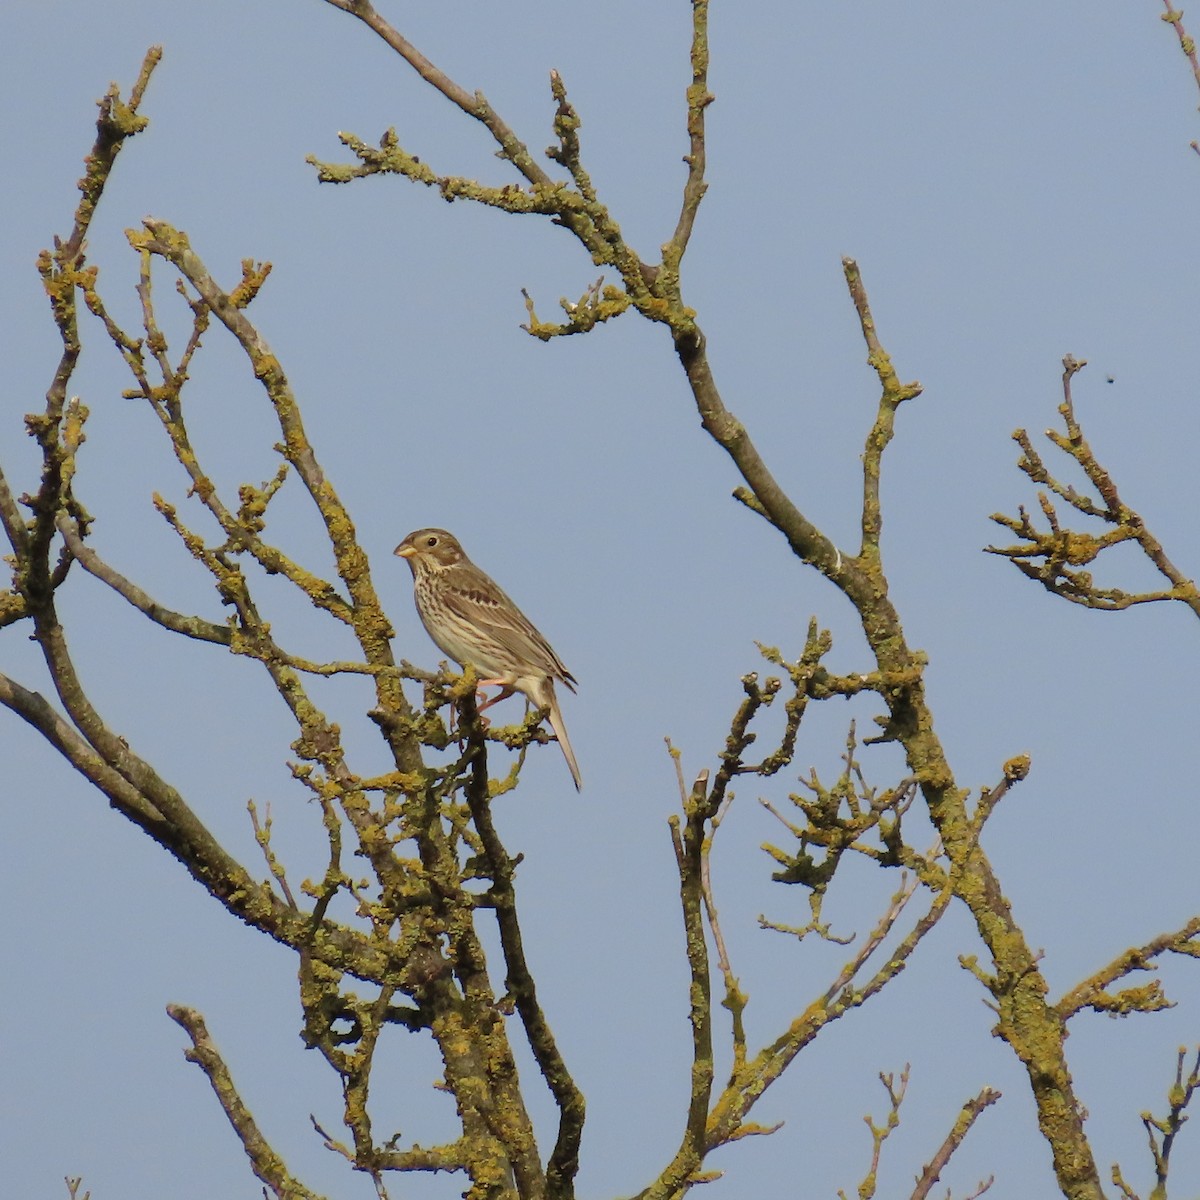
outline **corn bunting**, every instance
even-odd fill
[[[580,772],[568,738],[554,686],[557,679],[574,691],[576,682],[547,641],[495,582],[469,560],[456,538],[445,530],[430,528],[411,532],[393,552],[407,560],[413,574],[415,603],[423,625],[438,648],[461,666],[471,665],[482,677],[479,687],[499,685],[503,690],[482,709],[520,690],[537,708],[546,710],[578,791],[581,787]]]

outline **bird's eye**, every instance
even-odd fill
[[[432,548],[438,544],[438,538],[435,536],[431,536],[426,539],[426,543],[427,547]]]

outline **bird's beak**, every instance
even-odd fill
[[[416,548],[410,544],[404,543],[396,547],[394,554],[399,557],[410,558],[416,554]]]

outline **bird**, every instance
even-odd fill
[[[577,790],[581,790],[581,774],[567,733],[555,689],[556,680],[575,692],[576,681],[543,635],[487,574],[469,559],[458,540],[444,529],[427,528],[408,533],[393,553],[407,561],[413,574],[415,607],[428,634],[440,650],[462,667],[471,666],[481,676],[479,687],[501,686],[502,690],[484,708],[520,690],[537,709],[545,709]]]

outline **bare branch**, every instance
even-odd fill
[[[725,993],[723,1005],[731,1013],[733,1058],[731,1072],[735,1076],[744,1065],[746,1057],[746,1035],[743,1016],[748,1000],[733,972],[721,927],[711,880],[711,851],[716,832],[734,799],[732,793],[727,793],[711,818],[710,831],[701,849],[701,886],[708,922],[717,950],[718,967],[723,977]]]
[[[708,25],[708,0],[692,0],[693,19],[690,58],[692,81],[687,90],[687,128],[689,139],[689,152],[684,159],[689,171],[684,189],[680,214],[673,237],[664,252],[663,263],[665,269],[673,274],[674,291],[678,294],[678,278],[679,264],[687,250],[699,206],[707,189],[705,178],[706,159],[705,116],[707,107],[715,98],[707,89],[709,60]]]
[[[408,63],[419,76],[468,115],[484,125],[500,147],[501,155],[515,166],[532,183],[549,184],[551,179],[536,162],[526,147],[494,110],[479,91],[472,93],[458,85],[421,53],[379,14],[367,0],[326,0],[331,6],[359,19]]]
[[[489,805],[486,756],[480,738],[472,765],[472,774],[465,793],[487,864],[490,880],[489,896],[495,910],[505,962],[507,991],[520,1016],[533,1055],[559,1109],[559,1126],[555,1146],[546,1168],[547,1196],[552,1200],[569,1200],[573,1192],[586,1109],[584,1097],[568,1070],[538,998],[534,979],[526,959],[517,913],[514,879],[517,862],[506,851],[496,830]],[[462,727],[470,738],[479,739],[481,731],[473,688],[464,692],[459,704]]]
[[[919,383],[901,384],[889,357],[880,341],[857,263],[850,258],[843,258],[843,268],[846,280],[868,351],[868,362],[876,372],[882,389],[875,422],[867,438],[863,461],[862,541],[860,558],[878,560],[882,517],[880,490],[882,456],[894,433],[895,412],[902,402],[920,396],[922,389]]]
[[[1162,934],[1141,946],[1128,949],[1062,997],[1054,1007],[1065,1022],[1085,1008],[1120,1016],[1136,1011],[1145,1012],[1156,1011],[1171,1006],[1162,995],[1160,984],[1156,981],[1144,988],[1133,988],[1111,995],[1105,990],[1118,980],[1135,971],[1154,970],[1154,959],[1165,953],[1175,953],[1200,958],[1200,917],[1194,917],[1178,930]]]
[[[678,813],[671,816],[669,825],[680,881],[680,896],[691,985],[689,989],[689,1017],[692,1033],[692,1058],[688,1108],[683,1138],[672,1160],[651,1187],[642,1192],[640,1200],[656,1200],[677,1195],[702,1164],[709,1145],[705,1133],[714,1080],[712,1026],[712,985],[705,929],[702,866],[706,822],[712,817],[711,798],[708,792],[709,771],[701,770],[684,802],[682,822]]]
[[[1166,1200],[1170,1159],[1177,1135],[1188,1118],[1186,1110],[1200,1084],[1200,1050],[1197,1051],[1190,1071],[1185,1078],[1184,1072],[1187,1056],[1187,1047],[1180,1047],[1178,1051],[1175,1078],[1168,1094],[1168,1111],[1164,1117],[1157,1118],[1148,1112],[1143,1113],[1141,1119],[1146,1131],[1155,1174],[1155,1185],[1150,1194],[1150,1200]],[[1113,1180],[1128,1200],[1137,1200],[1135,1193],[1124,1183],[1119,1166],[1114,1164],[1112,1171]]]
[[[271,876],[278,884],[289,907],[293,910],[299,909],[287,879],[285,869],[275,854],[271,844],[272,821],[268,804],[264,821],[260,824],[256,803],[251,799],[247,805],[256,841],[262,850],[266,864]]]
[[[863,1119],[872,1135],[872,1154],[871,1163],[867,1173],[857,1189],[858,1200],[872,1200],[876,1193],[878,1171],[883,1144],[899,1125],[899,1112],[907,1090],[910,1066],[906,1063],[897,1085],[893,1074],[880,1073],[879,1078],[889,1098],[889,1111],[883,1126],[877,1126],[869,1114]],[[845,1194],[839,1191],[839,1196],[845,1200]]]
[[[1193,75],[1198,87],[1200,87],[1200,59],[1197,55],[1196,43],[1192,37],[1187,34],[1182,22],[1183,13],[1173,7],[1171,0],[1163,0],[1165,12],[1160,16],[1163,21],[1172,25],[1179,42],[1181,49],[1189,61]],[[1200,154],[1200,145],[1193,141],[1192,148]]]
[[[187,1032],[193,1047],[185,1052],[185,1058],[199,1066],[205,1073],[231,1126],[241,1142],[254,1173],[279,1200],[324,1200],[293,1177],[260,1130],[237,1090],[231,1075],[210,1036],[202,1016],[193,1009],[174,1004],[167,1007],[167,1014]]]
[[[161,841],[170,837],[170,824],[138,788],[104,758],[38,693],[28,690],[11,678],[0,674],[0,703],[18,715],[41,734],[74,768],[109,798],[114,807]]]
[[[185,616],[162,606],[139,587],[102,560],[98,554],[83,541],[76,521],[63,512],[58,515],[57,528],[73,557],[88,572],[105,583],[151,620],[169,630],[187,637],[229,646],[232,640],[232,632],[229,626],[211,622],[197,616]]]
[[[1200,617],[1200,590],[1173,563],[1140,514],[1125,504],[1110,473],[1100,463],[1085,438],[1074,408],[1072,380],[1087,364],[1068,355],[1063,360],[1063,400],[1058,409],[1064,423],[1066,434],[1047,429],[1046,438],[1079,466],[1099,498],[1098,502],[1053,477],[1033,448],[1026,430],[1018,429],[1013,436],[1023,450],[1017,466],[1033,481],[1085,516],[1098,519],[1112,528],[1100,535],[1064,528],[1054,505],[1045,491],[1039,493],[1039,505],[1049,528],[1041,531],[1022,505],[1014,518],[996,512],[990,519],[1017,535],[1020,541],[1007,547],[987,546],[985,551],[1008,559],[1028,577],[1042,584],[1046,589],[1075,604],[1102,611],[1119,611],[1142,604],[1180,601]],[[1097,586],[1090,570],[1084,569],[1111,547],[1133,541],[1170,586],[1164,589],[1139,592]]]
[[[1001,1098],[1002,1093],[986,1086],[979,1094],[965,1103],[945,1141],[924,1169],[911,1196],[911,1200],[925,1200],[933,1186],[937,1182],[952,1156],[965,1139],[973,1124],[982,1112]],[[990,1187],[990,1179],[973,1194],[977,1197]]]
[[[980,836],[983,827],[1000,801],[1005,797],[1012,784],[1023,781],[1028,776],[1031,766],[1031,758],[1023,753],[1007,761],[1003,766],[1003,777],[1000,783],[993,788],[983,790],[977,803],[972,819],[976,832],[976,840]]]
[[[28,615],[45,603],[65,577],[68,562],[50,567],[50,552],[59,510],[64,506],[84,521],[87,517],[72,495],[71,484],[87,409],[66,394],[80,356],[77,289],[88,290],[95,277],[95,268],[85,268],[83,249],[88,228],[124,141],[146,127],[147,119],[136,113],[150,76],[161,57],[161,49],[153,46],[146,54],[128,104],[123,102],[114,83],[100,103],[95,144],[85,161],[86,173],[78,184],[82,197],[75,211],[72,232],[65,241],[56,238],[54,251],[43,250],[38,259],[38,268],[63,348],[46,396],[45,411],[26,416],[26,426],[42,451],[42,477],[36,495],[24,500],[34,515],[28,525],[21,516],[5,479],[0,475],[0,518],[15,555],[13,592],[3,606],[4,625]]]

